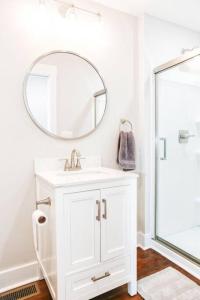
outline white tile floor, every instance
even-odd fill
[[[181,249],[200,260],[200,226],[196,226],[188,230],[172,235],[165,237],[165,240],[176,246]]]

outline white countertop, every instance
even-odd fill
[[[97,168],[86,168],[79,171],[65,171],[67,172],[61,171],[50,171],[36,172],[36,177],[37,177],[45,181],[52,186],[57,187],[63,187],[79,185],[85,184],[105,182],[113,180],[128,179],[133,179],[138,178],[137,174],[131,171],[130,172],[126,172],[114,169],[99,167],[95,167]]]

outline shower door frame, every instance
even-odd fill
[[[198,56],[200,56],[200,48],[199,48],[189,51],[189,53],[185,54],[180,57],[170,61],[169,62],[158,67],[154,69],[154,86],[155,102],[154,107],[155,105],[155,109],[154,113],[155,115],[154,138],[155,136],[154,145],[154,180],[154,218],[153,222],[154,222],[153,226],[154,230],[154,235],[153,239],[169,249],[172,250],[188,259],[199,266],[200,264],[200,259],[197,258],[186,252],[182,249],[163,239],[157,235],[157,218],[158,214],[157,211],[158,196],[157,198],[158,192],[158,183],[157,185],[159,175],[158,172],[158,163],[159,159],[158,142],[159,138],[158,131],[158,106],[157,83],[157,75],[162,72],[175,67],[189,60]]]

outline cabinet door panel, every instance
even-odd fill
[[[97,220],[98,210],[98,206],[96,202],[100,199],[100,191],[87,191],[73,194],[65,195],[65,205],[66,227],[67,232],[66,237],[66,253],[67,267],[68,271],[79,268],[82,268],[96,264],[100,261],[100,221]]]
[[[102,207],[101,235],[101,257],[102,261],[126,254],[128,252],[130,236],[129,232],[130,228],[129,208],[130,198],[130,192],[129,187],[117,187],[115,188],[105,189],[101,191]]]

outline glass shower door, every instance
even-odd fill
[[[156,239],[164,243],[170,247],[180,252],[195,262],[200,263],[200,57],[198,56],[188,61],[160,72],[156,74],[156,136],[157,140],[156,153]]]

